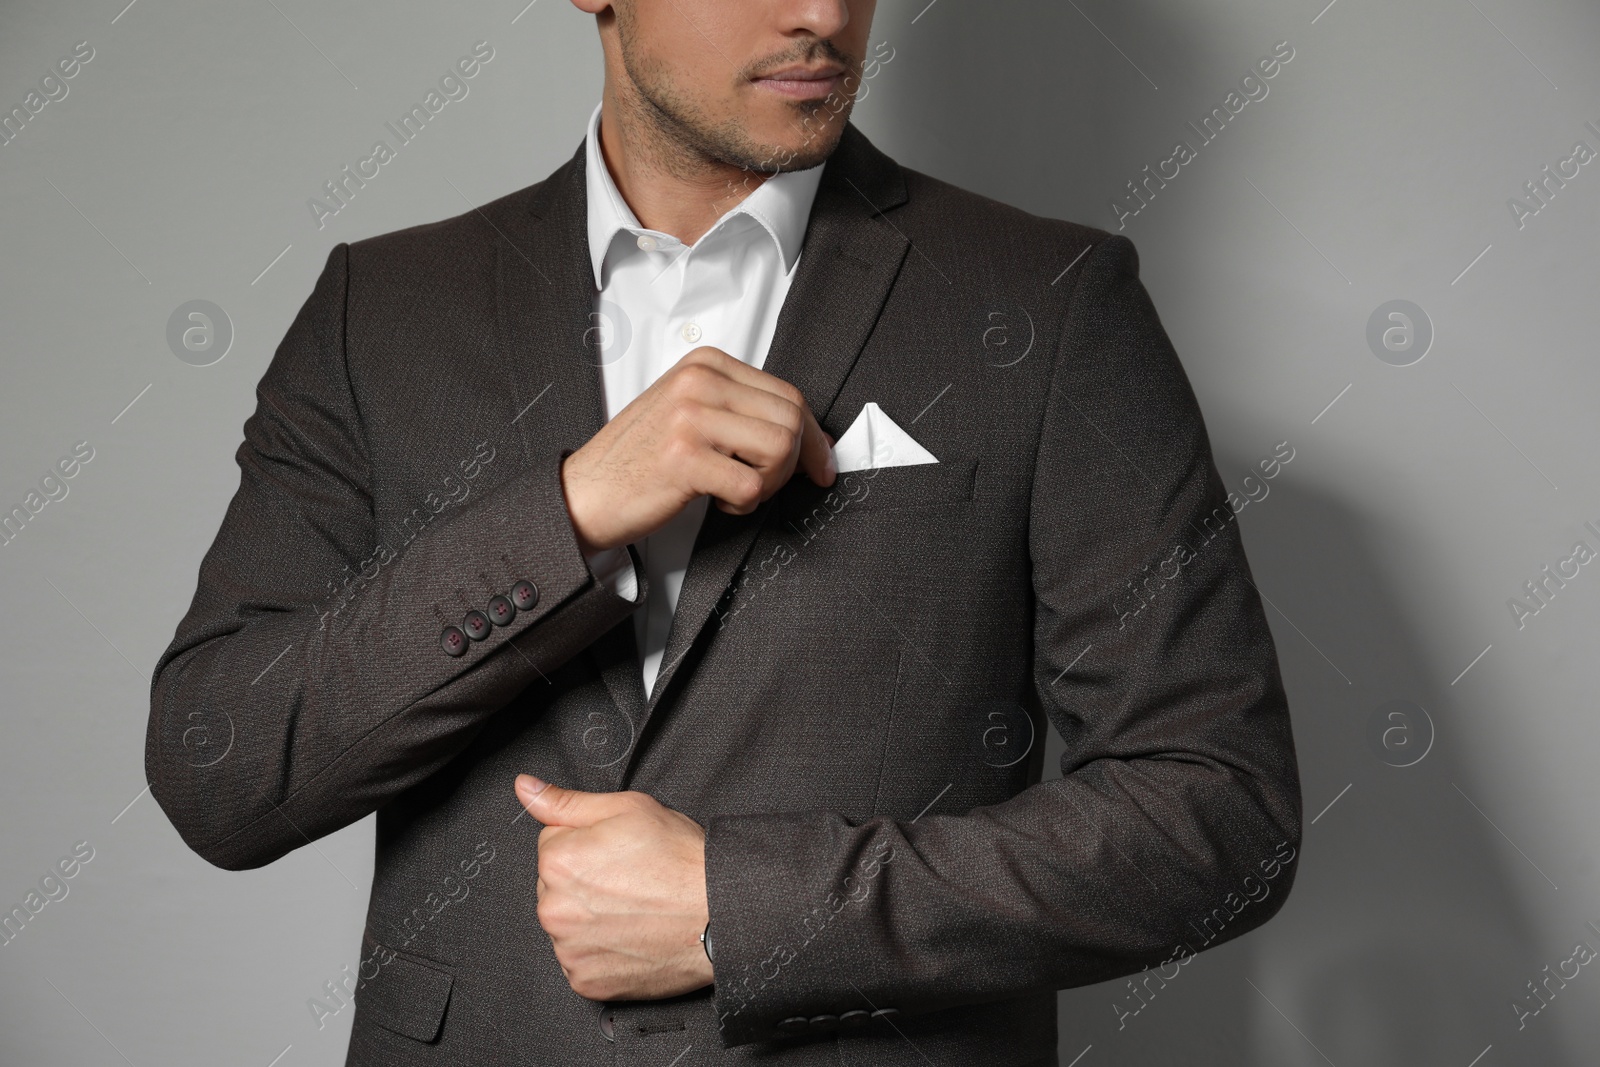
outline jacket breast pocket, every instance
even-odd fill
[[[371,1022],[395,1033],[426,1043],[435,1041],[440,1033],[453,985],[453,976],[434,962],[401,952],[379,942],[368,931],[364,936],[360,981],[354,994],[361,1022]]]
[[[979,466],[978,457],[946,454],[939,462],[853,471],[838,475],[833,485],[825,489],[814,485],[802,475],[785,488],[784,510],[789,518],[815,514],[819,508],[834,514],[887,512],[967,504],[976,500]]]

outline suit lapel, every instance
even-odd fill
[[[876,149],[852,124],[848,126],[820,181],[796,273],[780,315],[763,369],[798,386],[824,429],[831,406],[872,331],[910,245],[906,237],[880,216],[908,198],[899,166]],[[733,516],[709,506],[686,572],[654,690],[643,712],[646,721],[667,694],[682,662],[741,566],[773,506],[770,499],[749,516]],[[636,759],[646,722],[639,720],[634,747],[623,773]],[[845,427],[833,428],[835,438]]]
[[[603,386],[596,354],[590,347],[590,316],[596,304],[588,258],[581,154],[555,171],[528,196],[511,196],[480,212],[496,233],[498,357],[501,364],[494,375],[517,399],[514,424],[526,458],[534,450],[578,449],[604,424]]]
[[[591,318],[597,296],[589,263],[584,145],[529,196],[507,198],[504,209],[484,215],[497,233],[499,367],[493,377],[504,382],[515,400],[514,423],[526,465],[533,453],[579,448],[605,423],[603,380]],[[630,618],[603,636],[587,653],[620,711],[633,723],[641,722],[646,703]]]
[[[489,376],[504,383],[515,402],[514,423],[526,463],[535,450],[579,448],[605,424],[602,372],[590,328],[596,297],[588,253],[584,145],[527,197],[514,195],[482,211],[497,235],[497,366]],[[901,168],[849,124],[818,186],[796,275],[780,314],[763,369],[796,385],[825,429],[833,402],[870,335],[908,251],[909,241],[882,216],[908,199]],[[619,787],[635,762],[648,718],[669,691],[682,663],[742,564],[773,507],[770,500],[748,516],[731,516],[709,507],[688,566],[653,693],[645,697],[631,619],[610,630],[586,652],[617,706],[636,727],[630,756],[617,765]],[[831,427],[836,438],[845,427]]]

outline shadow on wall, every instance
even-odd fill
[[[1060,1023],[1063,1064],[1093,1042],[1098,1062],[1130,1065],[1166,1062],[1237,1067],[1359,1063],[1372,1067],[1463,1067],[1490,1044],[1519,1061],[1561,1067],[1577,1062],[1565,1053],[1548,1014],[1562,1010],[1561,999],[1519,1031],[1510,1004],[1549,959],[1522,913],[1521,896],[1555,891],[1530,867],[1510,868],[1493,830],[1466,798],[1474,789],[1462,766],[1448,698],[1449,666],[1431,662],[1414,636],[1428,620],[1410,618],[1396,599],[1376,523],[1349,504],[1296,487],[1292,467],[1240,516],[1255,581],[1296,623],[1267,607],[1288,691],[1305,796],[1306,828],[1296,883],[1285,909],[1262,929],[1201,955],[1120,1029],[1113,1004],[1127,1001],[1125,980],[1061,993]],[[1255,457],[1218,456],[1225,481],[1238,482]],[[1421,705],[1428,717],[1388,718],[1395,699]],[[1045,761],[1048,775],[1059,765],[1060,741],[1052,733]],[[1319,817],[1347,783],[1351,789]]]
[[[1395,590],[1405,583],[1373,516],[1362,515],[1358,501],[1329,498],[1297,487],[1293,468],[1240,517],[1256,582],[1295,622],[1267,607],[1290,697],[1308,821],[1294,889],[1285,910],[1262,929],[1199,956],[1119,1030],[1117,1005],[1129,997],[1125,979],[1060,994],[1060,1063],[1068,1064],[1092,1043],[1092,1063],[1258,1067],[1359,1063],[1374,1067],[1463,1067],[1491,1043],[1515,1062],[1569,1065],[1550,1016],[1563,1008],[1561,999],[1519,1031],[1511,1003],[1545,963],[1557,963],[1533,937],[1519,900],[1554,891],[1531,867],[1510,868],[1495,833],[1466,798],[1477,792],[1461,765],[1448,679],[1459,666],[1431,662],[1417,637],[1430,620],[1413,616]],[[1251,49],[1268,50],[1274,39],[1220,42],[1200,11],[1175,3],[1138,0],[1089,12],[1131,57],[1120,55],[1074,6],[999,0],[981,5],[948,4],[880,14],[874,37],[897,48],[862,125],[878,145],[908,166],[1034,212],[1114,230],[1105,202],[1189,111],[1205,111],[1229,86],[1223,77]],[[1417,715],[1383,748],[1384,705],[1398,699],[1425,708],[1436,736],[1425,757],[1408,767],[1427,729]],[[1172,235],[1184,262],[1202,262],[1204,223]],[[1273,427],[1213,427],[1212,440],[1272,440]],[[1218,455],[1218,467],[1233,485],[1258,457]],[[1050,732],[1044,759],[1046,777],[1058,776],[1061,739]],[[1352,787],[1313,826],[1308,824],[1348,783]],[[1161,82],[1157,93],[1133,64]]]
[[[1167,155],[1186,118],[1197,118],[1231,87],[1233,58],[1208,63],[1202,52],[1213,29],[1196,21],[1204,15],[1174,3],[1128,0],[1095,21],[1128,48],[1134,59],[1124,58],[1072,4],[1041,4],[1027,0],[992,0],[983,4],[937,3],[910,24],[924,0],[911,0],[893,13],[881,9],[872,35],[880,48],[894,47],[894,59],[879,72],[857,117],[872,141],[904,165],[1028,211],[1115,231],[1117,221],[1106,205],[1144,165]],[[1248,47],[1269,52],[1268,28]],[[1216,69],[1229,69],[1230,76],[1219,81]]]

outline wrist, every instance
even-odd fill
[[[588,556],[615,546],[603,543],[591,535],[592,525],[581,475],[572,468],[573,456],[567,456],[561,463],[560,478],[567,514],[579,548],[584,555]]]

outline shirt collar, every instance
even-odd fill
[[[721,217],[707,233],[715,232],[733,217],[743,214],[755,220],[777,245],[787,270],[792,270],[799,255],[813,202],[826,163],[807,170],[777,173],[765,181],[744,200]],[[643,227],[620,193],[603,159],[599,143],[599,125],[603,105],[597,105],[589,121],[586,137],[586,164],[585,169],[588,241],[596,289],[602,288],[602,269],[613,239],[618,231],[666,236]]]

